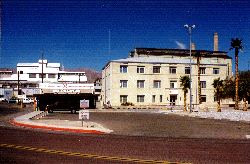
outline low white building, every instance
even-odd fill
[[[39,59],[38,63],[18,63],[17,66],[17,72],[19,72],[19,80],[25,80],[29,82],[42,82],[42,79],[44,83],[45,82],[60,82],[79,83],[85,83],[87,82],[87,78],[85,74],[85,72],[74,72],[60,71],[60,63],[48,63],[47,60],[43,60],[43,64],[41,59],[40,61]],[[17,78],[17,74],[15,76],[16,80]],[[42,73],[43,74],[43,80],[42,78]]]
[[[40,93],[39,86],[40,83],[65,83],[69,84],[74,83],[87,83],[87,77],[84,72],[70,72],[62,70],[61,72],[60,67],[60,63],[50,63],[49,64],[47,60],[39,60],[38,63],[18,63],[17,66],[17,73],[15,74],[14,75],[12,71],[1,71],[0,74],[0,93],[2,97],[6,97],[8,98],[13,95],[18,95],[18,88],[21,89],[23,93],[19,93],[20,94],[25,94],[31,96],[34,94],[38,94]]]

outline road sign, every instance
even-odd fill
[[[89,110],[80,110],[79,113],[79,119],[89,119]]]
[[[80,100],[80,108],[89,108],[89,100]]]

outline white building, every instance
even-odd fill
[[[21,89],[24,94],[32,96],[34,94],[39,94],[40,92],[39,87],[39,83],[68,83],[66,84],[75,83],[85,83],[87,82],[87,78],[85,74],[85,72],[74,72],[60,71],[60,63],[50,63],[49,64],[47,60],[39,60],[38,63],[18,63],[17,66],[17,74],[13,74],[13,72],[9,71],[1,71],[0,74],[0,95],[5,97],[9,97],[13,95],[18,95],[18,91],[17,93],[18,88]],[[42,75],[43,73],[43,77],[42,79]],[[18,84],[19,81],[19,86]]]
[[[17,66],[17,72],[19,72],[19,80],[23,80],[29,82],[41,82],[42,80],[42,72],[43,74],[43,82],[53,82],[51,83],[60,82],[79,83],[85,83],[87,82],[87,78],[85,74],[85,72],[74,72],[60,71],[60,63],[48,63],[47,60],[43,60],[43,68],[42,65],[42,60],[39,60],[38,63],[18,63]],[[15,79],[17,79],[17,73],[16,75]]]

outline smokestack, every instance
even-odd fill
[[[216,33],[213,34],[214,38],[214,51],[218,51],[218,34]]]
[[[191,43],[191,50],[195,50],[195,43]]]

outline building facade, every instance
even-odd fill
[[[38,63],[17,63],[17,73],[15,74],[11,71],[0,71],[0,96],[7,98],[11,98],[14,94],[17,98],[17,95],[24,94],[28,96],[33,96],[33,94],[38,94],[43,93],[48,91],[50,93],[54,90],[48,89],[43,90],[39,86],[40,83],[44,83],[53,84],[58,83],[58,85],[62,84],[66,84],[66,87],[62,88],[58,88],[55,92],[63,93],[68,92],[72,93],[72,92],[76,91],[76,93],[83,93],[87,90],[83,87],[87,81],[87,77],[84,72],[68,72],[60,69],[60,63],[50,63],[46,60],[39,60]],[[77,89],[74,85],[74,88],[67,88],[67,83],[68,85],[73,83],[81,83]],[[92,93],[92,88],[91,91],[87,91]],[[19,89],[19,94],[18,92]],[[21,94],[20,92],[21,89]]]
[[[130,102],[137,106],[168,106],[171,102],[175,105],[184,105],[184,93],[181,86],[180,77],[186,75],[190,76],[190,57],[189,50],[169,49],[147,48],[135,48],[135,51],[131,52],[129,58],[125,59],[111,60],[102,70],[102,97],[104,104],[108,104],[112,106],[121,106],[121,103]],[[202,104],[209,105],[216,104],[217,102],[214,97],[214,89],[212,85],[214,79],[219,78],[223,80],[232,75],[232,59],[227,54],[227,52],[217,51],[213,51],[195,50],[195,46],[193,43],[192,54],[197,53],[201,53],[203,56],[200,61],[200,68],[201,94]],[[198,74],[197,59],[192,55],[191,63],[192,63],[191,73],[192,77],[192,104],[198,104]],[[190,101],[189,91],[187,98],[187,103],[191,102]]]

